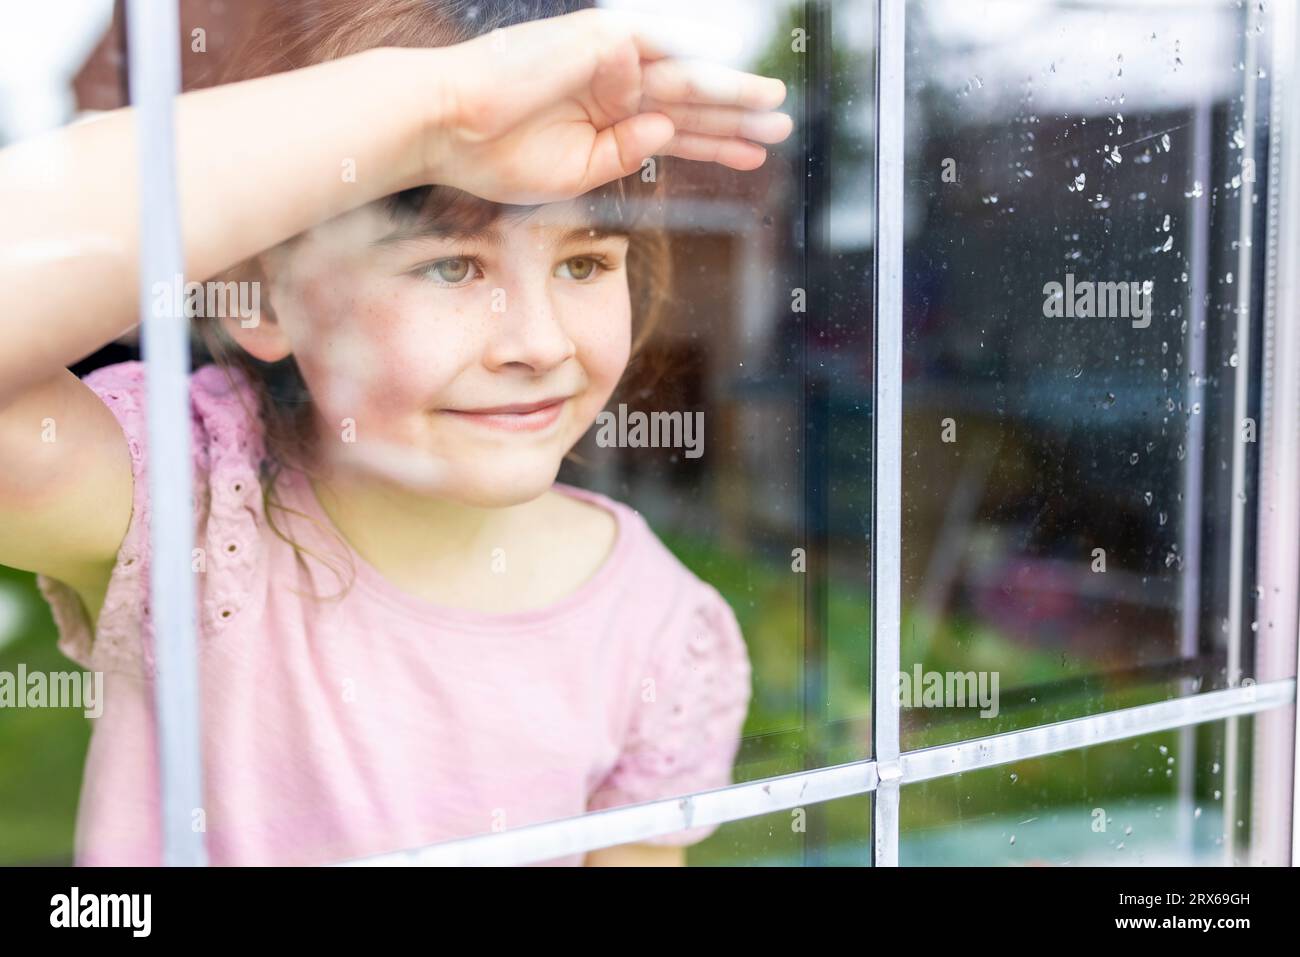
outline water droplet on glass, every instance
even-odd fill
[[[1077,191],[1082,192],[1085,187],[1086,181],[1086,174],[1081,172],[1074,177],[1073,184],[1068,187],[1070,191]]]
[[[1145,504],[1149,506],[1153,503],[1153,493],[1149,491],[1146,491],[1143,496]]]
[[[1238,149],[1244,149],[1246,142],[1245,136],[1242,128],[1238,127],[1233,133],[1232,140],[1234,146]]]
[[[1169,214],[1166,214],[1163,221],[1162,226],[1162,230],[1169,233],[1171,226],[1171,218]]]
[[[1239,362],[1238,354],[1234,352],[1230,356],[1228,362],[1229,365],[1234,368],[1238,366]]]
[[[1161,251],[1167,252],[1171,250],[1173,243],[1173,238],[1171,234],[1166,240],[1160,247]]]
[[[1171,145],[1170,137],[1167,132],[1161,136],[1161,145],[1165,152],[1169,152]]]
[[[1139,453],[1135,452],[1130,454],[1129,459],[1130,464],[1136,464],[1139,460]]]
[[[1159,521],[1159,525],[1163,526],[1167,524],[1167,513],[1161,510],[1158,515]]]
[[[1203,184],[1198,180],[1194,181],[1192,190],[1184,193],[1185,198],[1200,198],[1203,194]]]

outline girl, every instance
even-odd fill
[[[752,170],[790,130],[781,82],[677,58],[624,17],[547,5],[357,0],[261,27],[228,84],[180,96],[175,107],[178,173],[187,279],[256,281],[258,314],[197,319],[217,361],[191,376],[205,806],[194,810],[214,864],[309,864],[343,860],[728,784],[750,693],[748,657],[733,614],[716,590],[687,572],[628,505],[554,481],[562,460],[607,402],[652,323],[662,251],[640,217],[639,169],[655,153]],[[1,271],[7,296],[0,386],[0,562],[38,572],[70,658],[105,675],[105,709],[92,732],[75,847],[79,864],[160,863],[152,688],[148,468],[142,366],[124,362],[78,380],[63,368],[125,333],[138,317],[135,115],[123,109],[0,152]],[[681,863],[682,848],[712,832],[700,829],[586,855],[586,863]]]

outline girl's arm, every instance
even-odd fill
[[[330,217],[420,182],[419,118],[434,106],[420,104],[391,61],[396,51],[374,50],[289,73],[185,94],[175,101],[179,201],[187,280],[203,280]],[[139,201],[136,109],[126,108],[26,141],[0,152],[0,284],[10,302],[0,314],[0,407],[129,330],[138,320]],[[356,182],[348,182],[342,174],[344,160],[355,160]]]

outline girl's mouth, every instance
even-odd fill
[[[445,413],[461,420],[486,427],[509,431],[542,431],[557,421],[569,397],[560,397],[539,402],[472,410],[462,410],[444,409]]]

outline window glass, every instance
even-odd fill
[[[710,56],[730,66],[785,80],[795,132],[749,172],[657,156],[611,194],[499,220],[518,255],[419,257],[375,240],[429,211],[427,196],[388,196],[208,279],[225,314],[193,318],[194,368],[219,367],[253,385],[245,403],[227,402],[225,374],[208,368],[194,422],[202,477],[221,480],[195,496],[202,676],[227,709],[227,751],[300,776],[288,788],[339,795],[343,739],[366,751],[342,776],[367,785],[323,825],[313,801],[196,809],[215,863],[231,862],[248,835],[300,831],[312,864],[488,832],[870,757],[872,707],[874,1],[600,0],[600,6],[692,21],[722,37]],[[1270,150],[1268,4],[1128,9],[1113,3],[913,0],[907,4],[901,739],[907,750],[1236,685],[1254,674],[1258,621],[1254,556],[1266,158]],[[512,585],[488,596],[437,587],[438,568],[404,578],[366,535],[377,502],[239,456],[267,442],[268,462],[288,463],[310,411],[328,410],[332,462],[364,466],[417,487],[428,475],[396,446],[412,410],[383,404],[448,370],[475,317],[431,289],[466,262],[493,292],[484,316],[556,306],[527,298],[532,230],[634,225],[626,291],[568,320],[607,323],[630,311],[635,347],[606,404],[560,466],[557,480],[606,510],[555,505],[538,549],[468,531],[455,568],[478,562]],[[1279,779],[1253,757],[1286,736],[1262,718],[1200,726],[907,787],[902,801],[902,863],[1193,863],[1272,853],[1248,814],[1253,793],[1279,798]],[[111,829],[153,835],[144,771],[109,781],[78,707],[0,708],[0,864],[70,863],[78,805],[117,798],[113,813],[83,815],[89,847]],[[0,40],[0,148],[127,104],[126,37],[121,4],[85,2],[82,18],[44,10],[10,14]],[[182,81],[189,91],[330,57],[375,32],[335,33],[318,3],[181,0]],[[871,794],[726,823],[687,852],[689,865],[868,865],[871,857]],[[0,676],[71,672],[34,574],[0,566]],[[242,342],[211,335],[218,319],[300,331],[288,362],[250,332]],[[583,1],[449,5],[465,37],[483,29],[482,14],[535,7],[554,14]],[[70,367],[80,378],[141,358],[130,331]],[[465,456],[485,503],[525,466]],[[310,173],[363,188],[376,171],[324,150]],[[450,334],[384,347],[383,322],[414,319]],[[626,582],[610,606],[594,600],[616,575],[649,552],[660,572]],[[484,404],[518,398],[462,376],[446,402]],[[238,122],[181,153],[234,156]],[[384,44],[426,45],[432,35],[392,23]],[[644,523],[658,544],[632,559],[622,548]],[[565,257],[559,276],[580,283],[594,257]],[[569,581],[540,615],[537,580]],[[209,787],[240,771],[209,751]],[[255,637],[297,650],[299,667],[269,656]],[[397,526],[420,527],[416,498],[400,499]],[[101,377],[98,392],[133,413],[131,398]],[[453,202],[433,211],[461,226],[475,218]],[[267,686],[217,670],[235,660]],[[611,533],[608,556],[581,545]]]
[[[602,6],[685,19],[724,35],[711,59],[785,80],[796,132],[752,172],[660,156],[629,178],[617,203],[604,194],[574,205],[584,226],[636,224],[639,246],[626,263],[636,349],[600,417],[561,465],[558,480],[633,510],[698,586],[689,591],[682,576],[644,581],[642,598],[664,588],[663,609],[695,601],[699,617],[674,619],[653,653],[623,671],[639,680],[612,690],[595,711],[539,674],[544,666],[467,626],[484,601],[393,578],[344,497],[336,501],[296,455],[325,420],[335,462],[360,462],[406,481],[419,464],[400,452],[401,410],[371,415],[366,391],[383,384],[396,404],[410,381],[397,358],[422,362],[432,383],[442,357],[410,346],[402,357],[383,352],[384,337],[419,304],[436,327],[441,307],[390,268],[400,258],[370,234],[413,210],[397,196],[333,217],[290,242],[212,276],[182,278],[203,284],[193,325],[195,379],[211,392],[227,373],[259,420],[233,426],[255,440],[232,451],[211,445],[231,423],[199,417],[195,454],[211,487],[195,507],[215,509],[195,529],[202,648],[218,627],[246,636],[269,616],[286,615],[278,631],[295,634],[298,595],[339,597],[308,631],[332,650],[320,671],[370,738],[427,737],[434,753],[386,792],[436,787],[432,766],[461,772],[465,789],[503,774],[526,784],[495,798],[475,790],[475,806],[439,836],[483,833],[581,809],[624,767],[623,798],[649,799],[861,757],[869,751],[868,519],[870,503],[869,342],[871,4],[667,4],[616,2]],[[428,45],[439,30],[392,11],[382,38],[363,24],[334,33],[318,5],[188,0],[179,5],[183,88],[188,91],[261,76],[375,45]],[[124,11],[105,5],[57,68],[41,104],[48,127],[127,104]],[[393,652],[392,633],[429,611],[483,653],[463,674],[439,668],[451,696],[474,699],[474,713],[402,710],[403,687],[431,687],[420,663]],[[15,573],[14,654],[52,645],[54,628],[29,575]],[[582,585],[580,543],[599,510],[570,508],[572,522],[559,522],[545,565]],[[65,803],[35,809],[61,837],[18,855],[68,856],[79,776],[75,754],[60,772]],[[534,643],[600,641],[582,667],[601,668],[634,639],[621,628],[568,628],[557,619]],[[589,4],[554,2],[448,7],[454,29],[470,37],[506,8],[554,14]],[[318,174],[364,189],[376,175],[359,143],[357,156],[320,151]],[[82,377],[142,358],[132,332],[72,367]],[[532,559],[509,542],[476,542],[464,555],[509,575]],[[706,728],[737,736],[735,767],[723,768],[717,747],[694,769],[694,739]],[[179,147],[181,166],[253,135],[235,121],[209,140]],[[731,657],[711,660],[730,684],[724,692],[692,670],[710,637]],[[277,727],[302,717],[301,703],[271,695],[259,713]],[[735,672],[744,658],[752,668],[744,713],[733,723]],[[396,618],[363,628],[355,614],[362,598],[385,605]],[[487,278],[519,301],[521,271],[511,266]],[[572,751],[591,727],[611,742],[597,755]],[[499,389],[474,390],[466,376],[460,402],[512,398]],[[671,421],[663,445],[636,424],[662,415]],[[225,826],[216,813],[205,824],[219,860]],[[235,457],[263,442],[269,468]],[[362,678],[363,665],[392,660],[393,674]],[[548,209],[506,225],[548,227]],[[554,797],[545,813],[522,810],[537,793]],[[168,284],[168,305],[191,296],[194,287]],[[2,129],[7,142],[26,134],[12,117]],[[235,528],[244,515],[275,517],[253,528]],[[395,847],[430,839],[408,828]],[[607,674],[593,670],[592,687],[606,695]],[[622,524],[609,553],[637,532]],[[214,658],[204,651],[200,672],[212,681]],[[85,730],[75,731],[71,752],[85,749]],[[287,336],[292,355],[282,358],[276,334]],[[659,752],[649,770],[638,747]],[[268,567],[269,588],[249,588]],[[650,335],[651,300],[660,306]]]
[[[904,866],[1209,866],[1251,863],[1252,811],[1250,778],[1234,772],[1231,755],[1245,755],[1253,737],[1254,721],[1248,717],[1178,729],[1022,761],[905,786],[901,794],[900,863]],[[1235,733],[1240,750],[1228,747],[1229,735]]]
[[[1000,709],[914,707],[903,711],[903,747],[913,748],[1235,684],[1251,674],[1255,638],[1253,545],[1260,310],[1268,128],[1268,45],[1257,5],[1224,3],[1136,8],[1108,3],[923,2],[908,4],[903,529],[902,683],[915,693],[928,675],[975,675],[1000,697]]]
[[[771,155],[761,175],[739,176],[696,164],[672,164],[664,182],[674,278],[673,296],[652,364],[670,370],[650,389],[629,382],[628,408],[699,410],[705,424],[704,453],[692,461],[654,449],[599,448],[592,433],[580,449],[590,465],[564,473],[635,505],[679,558],[722,592],[739,618],[754,668],[754,696],[736,769],[738,781],[854,760],[870,754],[871,295],[873,154],[872,147],[874,4],[851,2],[835,4],[722,4],[702,12],[689,3],[615,5],[731,24],[740,51],[735,63],[785,80],[796,132]]]

